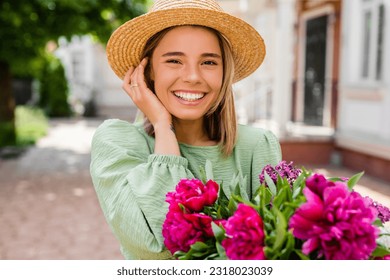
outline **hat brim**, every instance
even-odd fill
[[[228,40],[231,45],[235,64],[235,71],[234,82],[241,80],[255,71],[261,64],[265,55],[265,47],[263,39],[257,31],[250,25],[244,21],[227,13],[213,10],[194,8],[181,8],[179,9],[173,9],[156,11],[142,15],[138,17],[128,21],[122,25],[113,33],[108,42],[106,50],[109,63],[111,67],[117,76],[122,79],[131,66],[137,66],[140,62],[143,50],[148,39],[160,31],[172,26],[193,25],[205,26],[217,30]]]

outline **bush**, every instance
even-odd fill
[[[4,146],[14,145],[16,136],[15,133],[14,126],[13,122],[9,121],[8,122],[2,121],[4,122],[0,122],[0,147],[6,147]]]
[[[67,117],[71,115],[71,110],[70,106],[68,102],[68,83],[65,74],[64,68],[60,60],[52,56],[48,55],[45,64],[44,64],[40,80],[40,96],[39,105],[45,112],[49,117]]]
[[[46,117],[42,109],[26,106],[17,106],[15,110],[15,121],[17,141],[17,146],[22,146],[33,145],[38,140],[47,134],[48,126],[48,122]]]

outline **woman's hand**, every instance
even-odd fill
[[[131,67],[124,77],[122,87],[130,97],[138,108],[141,110],[155,128],[160,123],[171,125],[172,123],[172,117],[171,115],[160,101],[156,95],[148,88],[145,82],[144,70],[148,62],[148,58],[144,58],[139,65],[135,68]]]
[[[147,58],[144,58],[136,68],[131,67],[124,77],[122,87],[131,98],[135,104],[144,114],[148,118],[154,129],[155,139],[155,146],[154,153],[168,155],[180,155],[179,147],[172,123],[172,116],[160,101],[156,95],[148,88],[145,82],[144,69],[148,62]]]

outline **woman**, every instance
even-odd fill
[[[149,13],[129,21],[114,32],[107,45],[107,53],[110,64],[116,74],[123,79],[123,88],[145,116],[145,124],[131,124],[118,120],[106,120],[96,131],[92,144],[91,174],[99,200],[107,221],[120,243],[123,256],[128,259],[161,259],[173,257],[165,248],[161,231],[168,207],[165,201],[166,193],[172,191],[181,178],[199,178],[201,168],[207,160],[211,160],[216,181],[228,183],[238,173],[247,178],[246,192],[251,196],[252,190],[259,184],[258,177],[265,164],[276,164],[281,158],[279,142],[271,132],[241,125],[237,126],[232,89],[232,84],[251,74],[262,63],[265,53],[262,37],[249,25],[241,20],[223,12],[213,0],[174,0],[159,0]]]

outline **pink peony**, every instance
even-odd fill
[[[308,202],[301,205],[290,219],[289,226],[293,231],[294,236],[300,239],[306,240],[303,246],[302,253],[309,254],[318,249],[318,258],[323,256],[327,259],[355,259],[359,260],[364,259],[368,259],[370,255],[376,247],[376,239],[379,233],[378,229],[372,224],[375,219],[376,211],[370,207],[368,201],[356,192],[350,192],[344,182],[332,182],[325,179],[322,175],[315,174],[307,179],[306,186],[303,192]]]
[[[197,213],[191,214],[187,214],[182,212],[180,208],[177,208],[179,211],[170,210],[167,214],[166,218],[163,225],[162,234],[164,238],[164,243],[168,250],[173,254],[177,251],[182,251],[187,252],[190,248],[190,246],[198,241],[203,241],[208,238],[213,236],[213,234],[211,226],[212,218],[206,215]]]
[[[323,196],[323,192],[327,187],[335,185],[334,184],[334,183],[330,181],[327,180],[323,175],[319,174],[313,174],[313,175],[306,179],[306,186],[314,193],[318,196],[322,197]]]
[[[226,222],[222,223],[226,231],[226,238],[222,241],[222,245],[225,249],[227,257],[234,260],[262,260],[266,258],[263,250],[264,244],[263,222],[260,216],[256,210],[249,206],[244,204],[239,204],[237,209],[233,216],[230,217]]]
[[[201,180],[197,179],[181,179],[176,187],[175,192],[169,192],[166,197],[166,200],[171,206],[176,207],[175,204],[182,204],[188,211],[197,212],[201,211],[205,206],[211,206],[216,200],[218,196],[219,185],[215,181],[210,180],[204,185]]]

